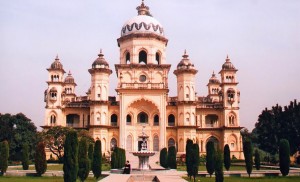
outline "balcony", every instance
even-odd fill
[[[164,89],[165,87],[164,83],[122,83],[120,86],[121,89]]]

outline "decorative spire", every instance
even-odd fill
[[[138,11],[138,15],[150,15],[149,11],[149,7],[147,6],[145,6],[144,1],[145,0],[142,0],[142,1],[141,5],[136,8]]]
[[[72,75],[70,69],[68,75],[69,76],[71,76]]]
[[[55,60],[59,60],[58,54],[57,53]]]
[[[182,57],[185,59],[189,58],[188,57],[186,49],[184,51],[184,55]]]
[[[230,62],[230,58],[229,57],[227,53],[226,62]]]
[[[101,47],[100,52],[98,55],[99,57],[103,57],[105,55],[102,53],[102,49]]]
[[[213,69],[212,77],[215,77],[215,74]]]

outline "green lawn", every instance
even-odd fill
[[[46,182],[64,182],[63,177],[21,177],[5,176],[0,176],[0,182],[32,182],[30,181],[37,182],[41,181]],[[90,178],[90,177],[84,182],[95,182],[107,176],[102,176],[97,180],[94,178]],[[79,182],[78,178],[77,181]]]
[[[300,177],[298,176],[292,177],[272,177],[254,178],[250,178],[242,177],[244,178],[238,177],[226,177],[224,178],[224,182],[246,182],[250,181],[261,182],[298,182],[300,181]],[[201,177],[197,177],[196,180],[196,182],[215,182],[215,178],[213,176],[212,178],[206,177],[207,178]],[[189,182],[189,178],[185,177],[184,179],[188,180]],[[192,179],[191,181],[193,181]]]
[[[63,169],[63,164],[50,164],[52,165],[47,165],[47,170],[49,170],[62,171]],[[108,164],[102,164],[102,171],[109,171],[110,169],[110,165]],[[23,169],[21,166],[16,168],[12,168],[9,170],[23,170]],[[30,165],[29,170],[35,170],[34,164],[33,166],[31,166]]]
[[[246,170],[244,166],[231,166],[230,169],[230,171],[244,171]],[[186,171],[186,166],[177,166],[177,170],[180,171]],[[198,169],[200,171],[206,171],[206,166],[199,166]],[[223,168],[224,171],[227,169]]]

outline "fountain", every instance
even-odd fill
[[[144,131],[145,126],[143,126],[142,133],[142,135],[138,137],[142,139],[141,147],[141,151],[133,152],[131,153],[135,156],[138,156],[139,160],[139,170],[149,170],[149,157],[154,155],[156,153],[154,152],[148,151],[147,146],[146,140],[150,137],[146,135]]]

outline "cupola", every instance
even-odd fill
[[[68,77],[66,77],[64,82],[67,83],[75,83],[74,79],[71,73],[71,71],[69,71],[68,75],[66,76]]]
[[[105,60],[103,52],[102,54],[102,49],[101,48],[99,55],[98,53],[98,58],[93,62],[92,67],[93,68],[105,68],[109,69],[109,65],[106,60]]]
[[[51,65],[50,68],[53,69],[63,69],[63,66],[59,60],[58,55],[57,55],[54,61]]]
[[[235,70],[236,69],[232,63],[231,62],[227,54],[226,62],[222,65],[222,70]]]
[[[188,57],[189,57],[186,52],[186,51],[185,49],[184,53],[182,60],[178,63],[177,68],[179,70],[194,70],[195,68],[193,63],[192,65],[192,63]]]
[[[210,79],[209,78],[209,83],[213,83],[214,85],[214,83],[219,84],[220,82],[218,78],[216,76],[214,72],[213,73]]]

